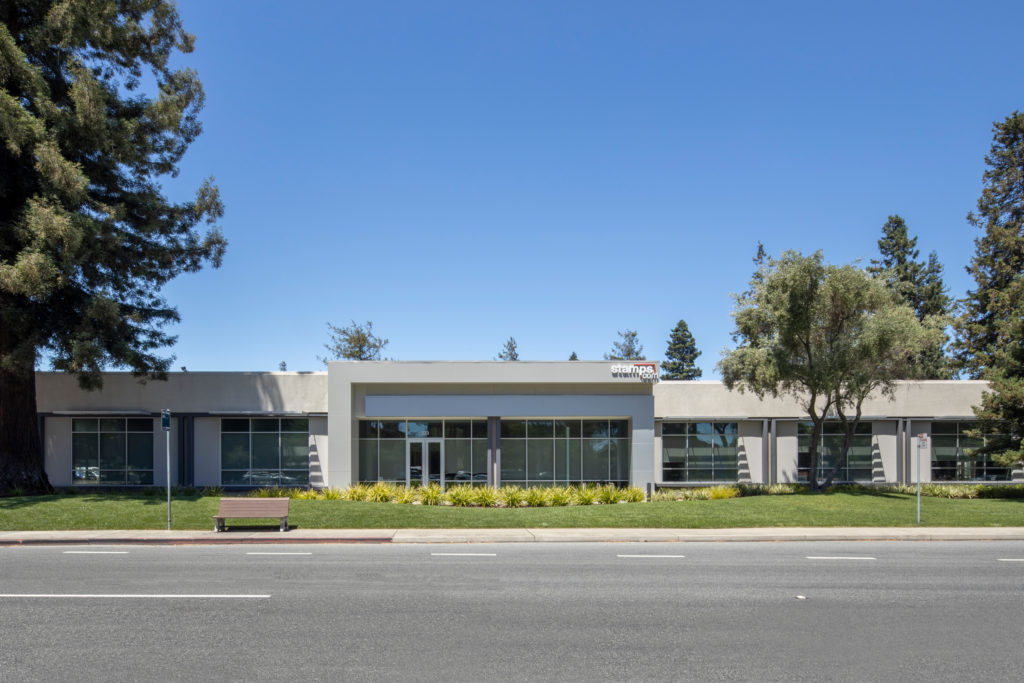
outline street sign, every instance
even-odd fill
[[[171,531],[171,478],[170,455],[171,412],[168,408],[161,411],[161,423],[163,431],[165,431],[166,443],[165,457],[166,465],[167,514],[167,530]]]

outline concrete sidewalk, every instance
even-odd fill
[[[533,528],[529,529],[294,529],[289,531],[241,529],[223,532],[193,530],[179,531],[154,530],[42,531],[0,531],[0,546],[57,545],[172,545],[363,543],[418,543],[589,542],[729,542],[750,541],[773,542],[798,541],[883,541],[1024,540],[1024,527],[780,527],[713,529],[576,528],[562,529]]]

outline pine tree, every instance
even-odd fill
[[[984,436],[986,440],[982,452],[991,453],[994,460],[1009,467],[1021,467],[1024,462],[1024,292],[1014,292],[1017,308],[1014,315],[1007,319],[999,322],[997,334],[999,342],[992,366],[984,373],[990,389],[983,394],[981,405],[974,408],[980,425],[974,436]],[[1024,277],[1015,281],[1015,289],[1024,290]]]
[[[519,356],[517,348],[517,343],[514,337],[510,336],[502,348],[497,357],[498,360],[507,361],[519,361]]]
[[[670,336],[666,353],[666,360],[662,365],[662,380],[692,380],[699,379],[702,374],[701,369],[696,366],[695,361],[701,354],[697,347],[685,321],[680,319]]]
[[[621,338],[619,341],[613,342],[613,347],[611,352],[604,355],[604,360],[645,360],[643,353],[643,347],[638,341],[638,336],[635,330],[628,330],[617,332]]]
[[[172,203],[162,193],[161,180],[176,175],[181,158],[202,129],[197,115],[205,101],[201,83],[193,70],[175,68],[176,52],[191,53],[194,37],[185,32],[173,3],[160,0],[103,0],[59,2],[55,0],[4,0],[0,5],[0,361],[0,495],[15,487],[28,492],[47,490],[36,412],[35,363],[45,353],[55,369],[75,373],[82,388],[93,389],[102,385],[101,371],[109,366],[125,368],[137,376],[163,379],[172,360],[158,353],[175,342],[165,326],[178,320],[178,313],[160,294],[161,287],[177,275],[220,263],[227,242],[213,224],[224,211],[212,181],[202,184],[192,202]]]
[[[877,241],[881,259],[873,259],[867,269],[874,276],[880,278],[899,299],[911,307],[920,322],[942,330],[948,323],[952,305],[942,278],[942,267],[935,252],[930,253],[926,262],[918,261],[917,237],[910,237],[904,219],[898,215],[890,215],[882,229],[883,237]],[[953,374],[944,350],[948,339],[944,333],[939,338],[943,342],[936,347],[925,349],[918,357],[913,370],[915,377],[927,379],[949,379]]]
[[[955,343],[956,357],[960,367],[972,378],[983,377],[985,370],[995,367],[1000,344],[1000,324],[1018,314],[1022,287],[1014,285],[1024,276],[1024,112],[1015,112],[1003,121],[995,123],[993,142],[985,160],[988,167],[983,174],[983,191],[977,203],[977,210],[968,214],[967,221],[984,233],[975,240],[975,253],[967,269],[977,285],[963,302],[962,312],[955,323],[957,338]]]
[[[898,215],[890,215],[882,229],[883,237],[877,241],[881,259],[871,259],[871,264],[867,269],[871,274],[882,278],[893,291],[897,293],[901,300],[911,306],[920,322],[930,315],[948,315],[951,305],[942,277],[942,266],[934,252],[930,253],[927,262],[918,261],[917,237],[910,237],[904,219]]]
[[[384,348],[389,343],[388,339],[379,337],[374,334],[372,321],[368,321],[362,324],[350,320],[350,325],[341,329],[327,322],[330,334],[330,342],[324,345],[331,356],[319,358],[325,365],[331,360],[367,360],[372,361],[381,360],[381,355]]]
[[[989,390],[984,393],[981,406],[974,408],[980,424],[976,434],[986,436],[984,451],[1003,464],[1020,467],[1024,457],[1024,294],[1024,113],[1018,111],[995,125],[993,143],[985,160],[988,167],[983,176],[983,189],[975,212],[968,214],[968,222],[985,232],[975,240],[975,253],[967,269],[977,286],[969,292],[957,322],[957,358],[969,376],[985,378],[989,383]]]
[[[571,361],[577,361],[579,360],[577,355],[575,351],[573,351],[570,356],[568,360]]]

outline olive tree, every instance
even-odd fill
[[[790,250],[777,259],[763,259],[746,292],[737,295],[734,312],[736,348],[725,352],[718,366],[726,387],[765,396],[789,396],[800,401],[812,424],[809,483],[812,491],[827,489],[846,462],[849,447],[862,415],[863,402],[872,394],[892,395],[896,380],[914,377],[918,369],[915,361],[923,348],[939,342],[940,331],[921,324],[910,307],[898,301],[889,287],[852,265],[838,266],[826,264],[820,251],[808,257]],[[831,471],[819,482],[819,445],[824,422],[831,416],[840,420],[845,436],[842,450]]]

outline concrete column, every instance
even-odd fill
[[[494,488],[500,488],[500,417],[496,416],[487,417],[488,423],[488,485]]]

